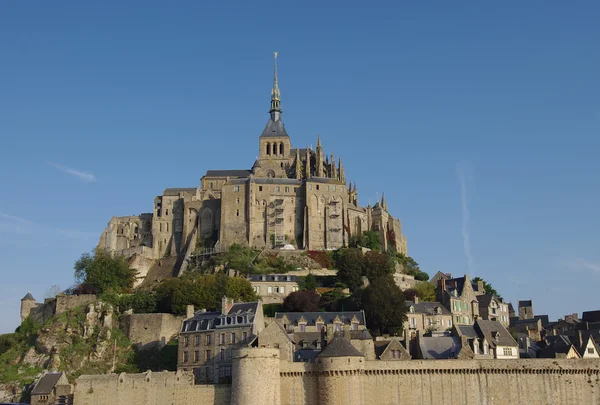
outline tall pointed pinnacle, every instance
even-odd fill
[[[339,158],[339,169],[338,171],[339,179],[341,182],[346,183],[345,175],[343,165],[341,155]]]
[[[271,96],[271,107],[269,111],[273,120],[274,121],[278,121],[280,117],[281,112],[280,103],[280,91],[278,86],[278,82],[277,63],[278,52],[274,52],[274,75],[273,86]]]
[[[382,193],[381,205],[384,210],[387,210],[387,205],[384,193]]]
[[[317,147],[317,148],[321,148],[321,145],[320,134],[318,134]]]

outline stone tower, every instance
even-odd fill
[[[280,394],[280,366],[279,349],[269,348],[241,348],[232,352],[232,390],[231,405],[280,405],[281,401]]]
[[[531,300],[524,300],[518,302],[519,318],[520,320],[533,319],[534,319],[533,305]]]
[[[37,306],[35,299],[29,291],[21,300],[21,305],[20,309],[21,321],[24,321],[30,314],[31,310]]]
[[[324,405],[364,405],[363,378],[365,367],[365,356],[352,345],[342,334],[338,332],[327,346],[316,358],[318,374],[318,403]]]

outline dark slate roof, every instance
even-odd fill
[[[440,312],[438,313],[441,315],[452,315],[443,305],[438,302],[429,302],[425,301],[417,303],[415,303],[412,301],[406,301],[406,307],[414,307],[414,313],[426,314],[430,314],[432,315],[436,314],[436,308],[439,308]]]
[[[508,331],[500,322],[496,321],[482,320],[478,319],[475,323],[475,329],[478,330],[492,347],[499,346],[518,346],[517,342],[516,342],[512,336]],[[493,336],[496,334],[497,338]]]
[[[288,137],[287,132],[281,119],[275,121],[270,118],[260,137]]]
[[[317,357],[323,358],[332,357],[364,357],[364,354],[354,347],[349,341],[345,339],[341,333],[336,333],[333,338],[325,348],[321,352]]]
[[[251,173],[251,170],[207,170],[205,177],[233,177],[244,178],[248,177]]]
[[[35,299],[29,291],[21,300],[21,301],[26,300],[31,300],[35,301]]]
[[[248,315],[248,324],[237,324],[237,326],[250,325],[254,323],[258,305],[258,302],[251,302],[249,303],[234,303],[227,314],[222,314],[216,311],[212,312],[196,312],[193,317],[185,320],[182,326],[182,332],[190,332],[210,330],[215,329],[220,326],[225,326],[225,324],[221,325],[222,321],[224,315],[236,315],[242,317]],[[236,326],[236,324],[229,324],[226,326]]]
[[[63,373],[59,372],[57,373],[47,373],[39,380],[31,393],[33,395],[44,395],[51,394],[56,385],[61,377]]]
[[[443,336],[445,337],[423,337],[419,338],[419,343],[420,349],[423,359],[445,359],[456,358],[461,348],[460,338],[453,336],[449,337]]]
[[[299,350],[306,349],[315,350],[320,350],[326,346],[326,342],[322,333],[323,332],[295,332],[293,335],[293,341],[296,342],[297,347]],[[317,341],[321,340],[322,347],[319,349],[317,347]]]
[[[350,325],[353,318],[355,316],[361,325],[365,325],[365,316],[363,311],[350,311],[346,312],[275,312],[275,320],[281,320],[284,315],[289,319],[291,323],[296,324],[303,316],[308,325],[315,325],[317,318],[320,317],[324,320],[325,324],[332,324],[335,318],[339,316],[343,323],[343,324]]]
[[[188,193],[194,193],[196,192],[196,188],[166,188],[163,192],[162,196],[178,196],[181,192]]]
[[[373,338],[368,329],[365,329],[361,330],[351,330],[350,333],[350,338],[353,340],[372,340]]]
[[[582,322],[594,322],[592,323],[600,322],[600,310],[596,310],[592,311],[586,311],[582,313],[582,319],[581,317]]]
[[[572,346],[572,345],[561,344],[557,344],[557,345],[550,346],[543,349],[538,353],[538,357],[541,358],[555,358],[557,353],[558,354],[568,354]]]
[[[480,308],[485,307],[489,307],[489,306],[491,302],[493,298],[499,302],[501,302],[499,298],[493,294],[483,294],[481,295],[477,295],[476,297]]]
[[[386,340],[384,341],[376,341],[374,342],[374,346],[376,357],[377,358],[379,359],[391,342],[391,340]]]
[[[534,319],[536,320],[540,319],[542,323],[542,327],[545,328],[549,325],[549,316],[547,315],[534,315]]]
[[[518,302],[518,306],[521,307],[521,306],[530,307],[532,306],[532,301],[530,300],[522,300]]]
[[[516,313],[512,304],[513,303],[509,303],[508,305],[509,315],[512,313]]]
[[[267,282],[277,281],[286,282],[297,282],[299,276],[291,275],[280,275],[274,274],[276,275],[249,275],[248,280],[252,282],[258,282],[262,281]]]
[[[475,329],[473,325],[455,325],[456,327],[457,333],[461,336],[465,336],[469,338],[478,338],[480,337],[478,333]]]

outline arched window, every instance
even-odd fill
[[[270,143],[267,143],[266,146],[266,153],[267,155],[271,155],[271,147]]]
[[[284,153],[284,147],[283,143],[280,143],[279,147],[279,151],[280,155],[283,155]]]

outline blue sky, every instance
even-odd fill
[[[83,252],[92,250],[110,217],[151,211],[153,198],[166,187],[195,187],[207,169],[250,168],[258,152],[258,138],[268,117],[273,51],[278,51],[283,118],[295,146],[314,146],[319,132],[326,152],[343,157],[347,177],[358,184],[360,202],[365,205],[385,192],[389,208],[402,221],[411,254],[427,272],[480,275],[492,283],[508,300],[533,299],[535,311],[556,318],[568,313],[599,309],[596,297],[600,280],[599,219],[600,193],[600,55],[600,5],[596,2],[545,1],[464,3],[450,2],[394,2],[373,4],[365,2],[239,2],[36,2],[3,2],[0,12],[0,245],[0,333],[12,331],[18,324],[19,299],[29,291],[40,301],[53,283],[65,288],[73,283],[73,263]]]

